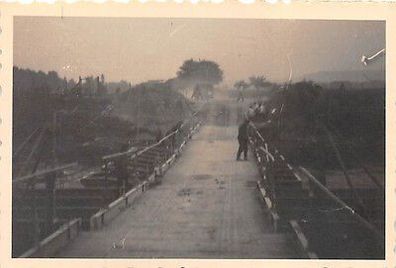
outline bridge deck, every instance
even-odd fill
[[[214,258],[293,258],[298,257],[293,241],[288,235],[274,233],[265,213],[256,185],[258,174],[254,162],[244,161],[235,161],[237,126],[205,125],[193,138],[175,164],[164,176],[161,184],[151,189],[135,201],[133,205],[100,231],[92,232],[83,232],[79,238],[57,257],[132,257],[149,258],[153,257]]]

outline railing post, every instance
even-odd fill
[[[168,142],[168,150],[167,155],[168,153],[167,158],[168,160],[170,156],[171,156],[172,152],[172,141],[173,137],[170,137],[169,141]]]
[[[55,215],[55,187],[56,175],[55,173],[51,173],[46,176],[46,182],[45,180],[46,188],[47,201],[46,216],[46,226],[47,232],[52,232],[53,228],[54,221]]]
[[[183,139],[183,134],[181,130],[181,129],[180,127],[176,134],[176,146],[175,150],[177,150],[178,151],[182,143]]]
[[[127,181],[123,180],[122,191],[122,195],[125,195],[126,191],[126,182]]]
[[[164,163],[165,163],[168,157],[168,145],[169,147],[168,143],[169,143],[166,139],[163,144],[162,158],[163,158]]]
[[[159,174],[155,174],[158,175],[160,176],[162,174],[161,169],[162,162],[161,160],[161,156],[160,151],[161,153],[160,144],[158,150],[156,150],[155,161],[155,167],[159,168],[158,169]]]
[[[107,160],[104,160],[104,186],[103,203],[103,207],[106,207],[107,203],[106,200],[108,199],[106,199],[108,191],[107,190],[107,184],[108,168],[108,164]]]
[[[270,180],[270,184],[272,199],[275,209],[277,209],[277,199],[276,184],[276,180],[275,178],[277,174],[275,173],[279,170],[278,169],[277,165],[279,164],[278,159],[277,161],[275,157],[274,158],[270,165],[270,171],[269,169],[270,177],[269,175]]]
[[[269,163],[270,160],[268,155],[266,152],[266,163]],[[268,144],[266,142],[264,145],[266,151],[269,152],[268,148]]]
[[[135,176],[139,177],[136,179],[140,180],[140,178],[139,174],[137,170],[137,158],[136,154],[134,154],[132,160],[132,167],[134,176]]]
[[[108,176],[108,163],[109,162],[105,161],[104,168],[104,187],[106,192],[107,192]]]

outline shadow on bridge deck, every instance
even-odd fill
[[[84,232],[56,257],[100,257],[178,258],[299,258],[298,254],[292,238],[286,234],[273,232],[271,224],[265,214],[265,209],[256,186],[259,174],[253,161],[235,161],[237,126],[240,116],[240,107],[232,105],[238,109],[226,109],[221,113],[222,105],[209,104],[207,124],[196,134],[174,166],[164,176],[161,183],[148,191],[138,199],[124,212],[101,230],[93,232]]]

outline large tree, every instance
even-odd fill
[[[185,61],[177,73],[177,78],[181,80],[186,82],[198,84],[199,83],[203,83],[213,85],[220,83],[223,79],[223,72],[217,63],[212,61],[204,60],[200,60],[196,61],[192,59]]]

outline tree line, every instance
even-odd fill
[[[249,77],[247,82],[244,80],[239,80],[234,83],[234,88],[238,90],[245,90],[249,88],[249,87],[253,87],[256,89],[263,89],[272,85],[273,84],[269,81],[263,76],[253,76]]]

